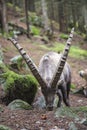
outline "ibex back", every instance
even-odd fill
[[[72,38],[73,37],[74,27],[71,31],[69,38],[68,38],[66,46],[64,50],[63,54],[59,54],[55,52],[49,52],[42,57],[39,64],[39,68],[36,67],[36,66],[31,59],[26,53],[20,45],[14,39],[10,38],[9,39],[15,46],[18,50],[26,62],[31,71],[39,83],[41,87],[41,90],[44,96],[47,108],[49,109],[47,110],[53,110],[53,106],[55,95],[56,94],[57,94],[59,98],[58,105],[56,106],[60,107],[61,105],[62,97],[64,102],[67,106],[70,106],[69,99],[69,95],[71,80],[71,75],[70,68],[68,64],[66,61],[70,47]]]

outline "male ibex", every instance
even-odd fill
[[[70,68],[68,64],[69,63],[65,63],[67,58],[71,43],[72,37],[73,37],[74,27],[71,31],[71,33],[67,41],[67,43],[64,51],[63,54],[59,54],[55,52],[49,52],[42,57],[39,64],[39,70],[36,66],[31,59],[26,53],[20,45],[14,39],[10,38],[10,40],[15,46],[18,50],[26,62],[30,69],[33,74],[39,83],[41,87],[41,90],[44,96],[47,108],[49,109],[47,110],[52,110],[53,108],[53,104],[55,95],[56,93],[59,97],[59,101],[57,106],[60,107],[61,105],[62,98],[63,96],[63,100],[66,105],[66,106],[70,106],[69,101],[69,95],[71,80],[71,75]],[[65,64],[65,68],[64,66]]]

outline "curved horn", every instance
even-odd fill
[[[9,39],[14,45],[18,50],[21,55],[27,64],[33,74],[39,83],[41,87],[47,87],[47,84],[46,83],[39,73],[39,72],[36,66],[33,62],[29,56],[30,55],[27,55],[25,51],[23,49],[17,42],[15,39],[9,38]]]
[[[72,28],[70,35],[67,41],[66,46],[62,55],[59,63],[57,67],[56,71],[54,75],[51,83],[51,87],[55,88],[59,80],[64,67],[68,54],[70,49],[72,38],[73,38],[74,28]]]

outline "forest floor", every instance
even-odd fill
[[[51,111],[41,110],[37,108],[35,108],[32,110],[10,110],[4,103],[0,101],[0,105],[4,108],[2,112],[0,112],[0,124],[5,125],[11,128],[13,129],[11,130],[67,130],[69,129],[68,126],[70,122],[75,121],[71,118],[67,117],[63,118],[59,117],[60,118],[55,117],[55,110]],[[39,38],[33,37],[30,39],[29,39],[24,35],[18,37],[18,40],[20,44],[26,51],[26,52],[30,54],[32,58],[38,66],[38,64],[41,57],[41,56],[47,52],[48,51],[40,47],[40,45],[44,44]],[[76,88],[80,88],[85,82],[78,74],[79,70],[86,69],[87,67],[87,58],[85,59],[79,59],[68,57],[68,62],[70,63],[72,71],[72,83],[75,84]],[[5,39],[1,37],[0,38],[0,43],[4,51],[4,61],[5,63],[9,63],[11,58],[15,56],[15,55],[19,55],[19,54],[15,48],[10,42]],[[74,94],[70,94],[70,99],[71,107],[83,106],[87,106],[87,98],[86,98],[82,95]],[[80,41],[80,43],[82,39],[80,37],[74,36],[72,44],[75,44]],[[87,130],[87,128],[86,126],[82,124],[78,126],[78,122],[76,125],[78,129],[79,130]],[[82,47],[82,48],[87,49],[87,45],[85,43]],[[2,91],[0,89],[0,96],[2,95]],[[46,116],[46,118],[42,118],[42,116]],[[48,45],[45,46],[49,46],[49,43]],[[58,42],[58,39],[57,40]]]

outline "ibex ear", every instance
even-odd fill
[[[17,42],[15,39],[9,38],[9,39],[14,45],[18,50],[19,52],[20,53],[27,64],[29,68],[37,80],[40,85],[40,86],[44,88],[45,87],[47,87],[47,85],[43,78],[41,76],[36,66],[29,56],[30,55],[27,55],[25,51],[23,49]]]
[[[64,67],[66,60],[67,59],[70,48],[72,39],[73,38],[74,28],[72,28],[70,35],[67,41],[66,46],[62,55],[60,59],[60,61],[58,65],[55,73],[51,82],[51,87],[54,87],[55,88],[59,80]]]

